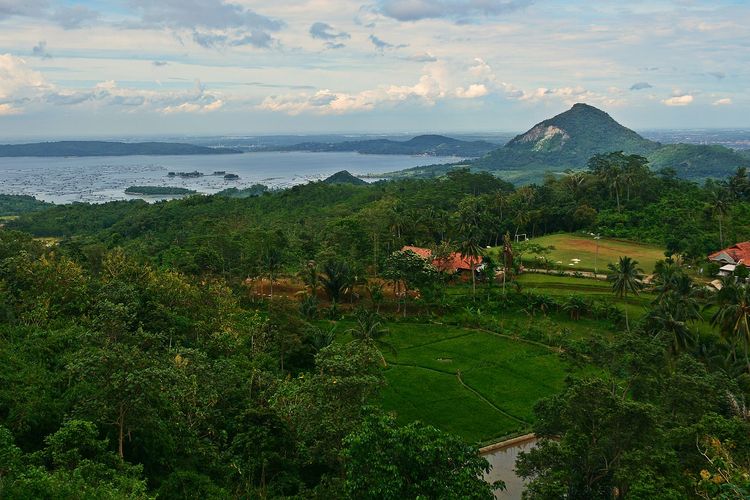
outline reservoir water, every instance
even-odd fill
[[[504,481],[506,485],[506,490],[496,492],[495,498],[505,500],[521,500],[524,484],[522,478],[518,477],[515,472],[515,462],[520,452],[524,451],[528,451],[536,445],[537,440],[534,436],[527,438],[522,438],[512,444],[495,449],[482,454],[482,456],[488,460],[492,467],[489,473],[484,476],[484,479],[489,482],[500,480]]]
[[[323,179],[341,170],[347,170],[355,175],[375,175],[423,165],[458,161],[462,158],[389,155],[364,155],[351,152],[329,153],[297,152],[260,152],[228,155],[84,157],[46,158],[29,157],[15,158],[0,157],[0,194],[29,194],[45,201],[57,203],[88,202],[97,203],[141,197],[125,195],[124,190],[130,186],[174,186],[188,188],[208,195],[230,187],[242,188],[258,183],[274,188],[281,188]],[[189,172],[199,171],[205,176],[194,178],[167,177],[168,172]],[[238,174],[240,179],[232,181],[211,174],[217,171]],[[142,197],[153,201],[158,198]]]

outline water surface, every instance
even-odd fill
[[[146,197],[123,194],[126,188],[133,185],[182,187],[209,194],[231,187],[243,188],[259,182],[273,188],[283,188],[325,178],[341,170],[349,170],[353,175],[379,174],[422,165],[457,161],[461,158],[390,155],[366,155],[350,152],[326,153],[296,152],[260,152],[232,155],[148,156],[86,157],[42,158],[30,157],[14,158],[0,157],[0,194],[28,194],[45,201],[57,203],[86,202],[102,202],[138,198],[153,200],[170,197]],[[205,177],[193,178],[166,177],[169,171],[180,172],[200,171]],[[225,181],[222,176],[209,175],[217,170],[240,175],[239,181]]]

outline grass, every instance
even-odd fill
[[[533,406],[540,398],[552,395],[561,389],[566,375],[566,367],[554,350],[487,332],[442,325],[419,323],[392,323],[388,325],[391,332],[390,339],[397,349],[397,356],[385,351],[389,366],[385,374],[389,384],[382,393],[382,405],[387,410],[395,411],[402,422],[421,420],[447,431],[455,433],[472,442],[485,442],[528,430],[533,419]]]
[[[588,235],[564,233],[544,236],[528,240],[532,243],[544,246],[555,246],[554,250],[545,257],[565,270],[593,271],[595,266],[599,273],[606,273],[607,265],[616,263],[621,256],[628,256],[639,262],[640,267],[648,274],[652,272],[657,261],[664,259],[664,250],[658,247],[629,241],[605,238],[597,240]],[[533,260],[537,255],[529,253],[523,255],[524,260]],[[570,266],[572,259],[581,259],[577,264]]]

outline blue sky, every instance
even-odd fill
[[[623,1],[497,0],[92,0],[71,2],[47,0],[0,0],[0,137],[178,134],[232,134],[339,132],[470,132],[521,131],[579,101],[598,106],[626,125],[636,129],[749,127],[750,1],[704,0]]]

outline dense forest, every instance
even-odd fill
[[[532,430],[543,440],[518,460],[518,472],[528,480],[528,498],[746,498],[750,489],[750,413],[745,402],[750,393],[750,288],[730,276],[719,293],[709,292],[695,272],[710,251],[750,238],[750,178],[743,168],[725,180],[698,184],[677,178],[673,170],[652,171],[642,156],[606,152],[590,158],[587,169],[518,188],[491,175],[457,170],[437,179],[388,181],[367,185],[312,183],[280,191],[257,190],[255,197],[198,196],[150,204],[140,201],[61,205],[23,214],[0,230],[0,498],[489,498],[504,485],[481,480],[489,465],[477,452],[477,445],[421,422],[403,423],[379,406],[391,341],[388,324],[453,322],[504,334],[502,319],[516,316],[547,329],[550,319],[595,317],[602,332],[586,337],[521,339],[553,350],[572,371],[562,392],[537,402]],[[653,299],[638,319],[603,299],[597,303],[527,293],[515,280],[524,243],[514,243],[515,234],[538,235],[581,231],[660,245],[667,251],[656,269],[642,270],[626,255],[608,270],[613,297],[628,299],[648,288]],[[466,281],[444,274],[412,253],[399,251],[405,245],[427,246],[436,254],[484,255],[484,270]],[[505,246],[505,259],[485,249]],[[418,293],[387,294],[391,286]],[[503,284],[496,282],[494,269],[503,270]]]

